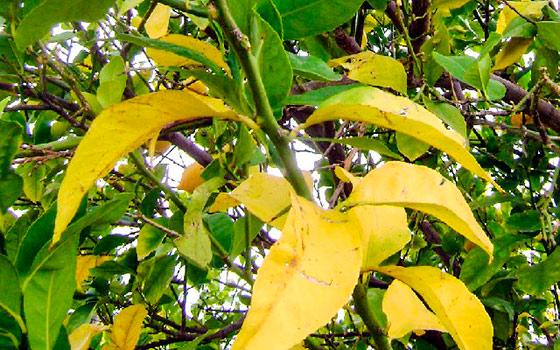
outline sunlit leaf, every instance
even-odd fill
[[[349,206],[359,205],[359,203],[370,204],[400,206],[407,207],[433,215],[446,223],[452,228],[483,249],[492,257],[493,247],[491,242],[474,217],[468,205],[457,187],[434,170],[426,167],[400,162],[389,162],[382,166],[372,171],[355,187],[348,201]]]
[[[114,318],[114,323],[111,330],[111,337],[112,343],[110,349],[127,350],[133,350],[135,347],[138,341],[142,327],[143,320],[147,315],[147,311],[143,305],[132,305],[125,308]]]
[[[101,113],[94,121],[78,147],[73,158],[68,167],[58,195],[58,211],[53,242],[56,242],[72,218],[83,196],[95,181],[106,174],[120,158],[141,145],[155,133],[166,125],[173,122],[190,120],[211,116],[222,118],[236,119],[236,115],[233,111],[226,107],[221,100],[197,94],[193,92],[168,90],[140,96],[112,106]],[[118,141],[114,136],[119,135]]]
[[[420,330],[434,330],[446,332],[445,328],[441,323],[437,316],[429,310],[426,307],[409,286],[403,283],[398,280],[394,280],[388,288],[383,299],[382,308],[387,317],[388,323],[388,335],[392,338],[401,338],[411,331]]]
[[[340,66],[347,70],[348,78],[369,85],[391,88],[401,93],[406,94],[407,86],[407,78],[405,70],[402,63],[390,57],[376,54],[370,51],[365,51],[360,53],[335,59],[328,62],[332,66]]]
[[[190,36],[175,34],[170,34],[160,38],[161,41],[181,46],[200,53],[212,61],[219,67],[223,68],[229,75],[229,67],[224,61],[222,53],[214,46],[209,43],[196,39]],[[147,55],[154,60],[157,65],[164,66],[182,66],[193,67],[201,66],[201,62],[190,59],[173,53],[173,52],[152,48],[147,48]]]
[[[250,350],[255,349],[285,350],[301,342],[307,335],[328,322],[347,301],[357,280],[362,258],[359,227],[346,215],[337,211],[320,209],[317,205],[293,195],[292,206],[281,239],[273,246],[259,270],[254,287],[250,310],[236,341],[233,346],[233,350]]]
[[[441,324],[445,327],[461,350],[492,350],[493,327],[492,323],[481,302],[467,288],[460,280],[433,267],[423,266],[408,267],[389,266],[376,269],[403,282],[416,291],[440,320]]]
[[[465,147],[466,140],[456,132],[446,128],[440,119],[422,107],[405,98],[396,96],[372,87],[358,87],[338,94],[325,101],[320,107],[307,121],[302,128],[326,121],[331,120],[343,119],[366,122],[374,124],[401,132],[433,146],[447,153],[473,173],[494,184],[497,188],[501,189],[488,173],[483,169]]]
[[[150,38],[159,38],[167,34],[168,30],[169,22],[171,14],[171,9],[169,6],[159,3],[158,3],[153,10],[148,18],[145,23],[145,28],[146,32]]]

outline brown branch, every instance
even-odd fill
[[[166,140],[172,143],[185,152],[201,165],[206,166],[210,164],[213,159],[210,154],[209,154],[182,134],[178,132],[172,132],[167,134],[162,137],[163,140]]]

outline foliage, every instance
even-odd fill
[[[0,2],[0,347],[4,349],[453,349],[535,349],[560,347],[558,250],[560,149],[559,12],[548,1],[390,0],[347,1],[261,0],[106,0],[95,2],[60,0],[8,0]]]

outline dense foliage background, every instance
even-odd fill
[[[256,116],[252,80],[233,51],[231,37],[244,34],[227,30],[214,5],[202,0],[106,0],[95,1],[41,0],[2,0],[0,10],[0,349],[92,348],[115,347],[115,328],[142,324],[136,349],[228,349],[242,323],[251,297],[251,284],[266,253],[279,234],[240,206],[223,213],[208,210],[218,191],[228,192],[258,169],[283,168],[270,143],[240,123],[205,118],[168,125],[160,132],[155,155],[149,155],[149,143],[120,162],[88,192],[74,221],[79,237],[78,249],[70,243],[50,252],[48,247],[53,231],[58,189],[75,148],[97,115],[115,103],[155,91],[189,89],[218,97],[248,117]],[[543,1],[470,0],[266,1],[228,1],[241,32],[254,34],[249,38],[273,112],[286,134],[305,121],[321,101],[358,83],[379,86],[421,104],[469,140],[470,151],[506,192],[502,194],[437,150],[406,135],[357,121],[326,122],[297,133],[291,144],[301,169],[310,170],[314,195],[324,207],[333,207],[348,196],[352,187],[339,181],[332,172],[336,164],[359,176],[389,160],[401,160],[433,168],[457,184],[495,248],[492,260],[436,218],[408,209],[411,242],[388,262],[404,266],[433,265],[461,279],[485,306],[494,326],[494,348],[517,349],[559,348],[560,270],[558,189],[560,124],[558,72],[560,57],[560,14],[555,3]],[[369,349],[373,338],[350,302],[329,324],[307,337],[305,347],[313,349]],[[154,49],[181,54],[180,45],[162,45],[159,39],[168,33],[189,35],[215,46],[223,55],[231,75],[216,74],[199,63],[163,63]],[[212,240],[213,256],[210,265],[202,266],[176,249],[172,239],[183,234],[183,215],[190,208],[199,215]],[[452,349],[455,345],[448,333],[418,331],[391,343],[395,349]],[[380,302],[391,279],[375,273],[362,276],[368,279],[367,297],[378,324],[387,326]],[[116,315],[131,304],[145,304],[147,317],[118,322]],[[190,194],[204,179],[225,178],[226,185]],[[350,58],[346,56],[369,51],[395,60]],[[123,134],[115,131],[105,141],[118,143]],[[194,161],[204,167],[190,166],[181,186],[181,171]],[[254,5],[259,17],[246,16]],[[133,349],[136,342],[119,348]]]

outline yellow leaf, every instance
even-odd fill
[[[132,305],[125,308],[115,317],[111,332],[111,339],[115,348],[119,350],[133,350],[135,347],[139,339],[143,321],[147,315],[147,311],[143,305]]]
[[[97,325],[91,324],[82,324],[71,333],[68,337],[69,342],[72,350],[88,350],[90,344],[93,337],[105,329],[105,327]]]
[[[491,350],[493,333],[492,323],[481,302],[468,289],[460,280],[433,267],[424,266],[408,267],[388,266],[376,268],[381,272],[402,281],[417,292],[439,319],[441,323],[448,331],[461,350]]]
[[[542,15],[541,9],[549,3],[546,1],[508,1],[508,4],[514,8],[521,14],[526,17],[534,19],[539,19]],[[505,6],[498,16],[496,32],[502,34],[510,23],[514,19],[519,15],[508,6]]]
[[[111,257],[107,256],[83,255],[79,255],[81,256],[77,256],[76,281],[77,285],[77,288],[80,292],[82,289],[82,283],[89,277],[90,273],[90,269],[94,268],[102,264],[102,263],[111,259]]]
[[[347,120],[360,121],[375,124],[382,127],[395,130],[413,137],[445,152],[475,174],[490,182],[501,191],[502,189],[478,163],[465,147],[467,141],[455,131],[447,129],[441,120],[433,114],[417,104],[404,97],[399,97],[372,87],[358,87],[338,94],[325,101],[316,112],[312,114],[305,124],[300,128],[306,128],[312,125],[326,121],[342,118]]]
[[[447,331],[435,314],[428,310],[411,288],[398,280],[394,280],[385,293],[382,304],[382,308],[387,317],[388,323],[388,335],[392,338],[400,338],[412,331],[421,330],[435,330],[443,332]]]
[[[275,227],[281,229],[285,218],[278,223],[273,222],[286,216],[290,205],[290,184],[283,178],[264,173],[257,173],[252,175],[231,192],[231,197],[245,205],[249,211],[263,221],[268,223],[272,223]]]
[[[365,203],[373,205],[387,205],[407,207],[427,213],[436,217],[443,221],[456,231],[483,249],[492,257],[493,245],[474,217],[468,205],[457,187],[434,170],[427,167],[400,162],[389,162],[381,167],[370,172],[359,185],[355,187],[349,199],[347,204],[351,206],[361,203]]]
[[[230,195],[229,193],[219,192],[213,203],[210,207],[208,211],[209,212],[211,213],[225,211],[230,208],[233,207],[240,205],[241,203]]]
[[[442,15],[445,16],[449,16],[451,15],[450,10],[453,9],[459,8],[461,7],[470,1],[471,0],[434,0],[432,6],[435,10],[436,8],[437,13]]]
[[[349,215],[361,226],[362,234],[363,260],[362,265],[364,270],[367,270],[378,265],[389,257],[402,249],[410,240],[411,236],[408,227],[407,216],[404,208],[388,206],[371,206],[363,205],[354,207],[349,210]],[[335,167],[335,175],[344,182],[351,182],[354,188],[359,188],[363,178],[354,176],[346,170],[340,167]],[[366,200],[359,197],[361,192],[355,190],[351,195],[348,201],[362,202]]]
[[[292,199],[292,206],[281,238],[271,249],[259,270],[255,284],[250,308],[242,328],[232,350],[285,350],[299,343],[310,333],[327,323],[348,300],[357,281],[362,257],[359,228],[346,214],[331,210],[323,210],[313,203],[294,195]]]
[[[158,3],[148,18],[145,23],[145,28],[146,32],[150,38],[159,38],[167,34],[168,30],[169,22],[171,14],[171,9],[169,6]]]
[[[531,37],[530,39],[524,38],[511,38],[503,48],[497,53],[493,70],[500,70],[506,68],[515,63],[519,61],[519,60],[526,51],[531,44],[533,40]]]
[[[170,123],[197,119],[203,117],[215,117],[225,119],[237,119],[236,114],[223,104],[221,100],[201,95],[188,91],[167,90],[139,96],[111,106],[94,119],[87,133],[77,148],[75,154],[68,167],[58,194],[58,208],[53,239],[53,244],[60,239],[60,236],[74,215],[83,196],[97,179],[106,175],[118,160],[129,152],[137,148],[161,129]]]
[[[202,54],[212,61],[218,66],[222,68],[229,74],[230,72],[229,67],[225,61],[224,61],[222,53],[214,46],[209,43],[196,39],[190,36],[175,34],[170,34],[163,37],[160,40],[194,50]],[[151,58],[160,66],[202,66],[200,63],[164,50],[160,50],[151,48],[147,48],[147,55]]]
[[[364,249],[364,255],[362,263],[364,270],[379,265],[386,259],[401,250],[410,240],[411,236],[409,231],[406,212],[404,208],[391,206],[369,206],[365,205],[352,208],[349,212],[350,216],[360,225],[363,233],[362,242]]]
[[[341,66],[348,71],[348,77],[353,80],[366,84],[375,86],[388,87],[405,94],[407,90],[407,78],[405,70],[402,64],[398,61],[390,57],[376,54],[370,51],[365,51],[360,53],[342,57],[329,61],[329,65],[334,66]]]

